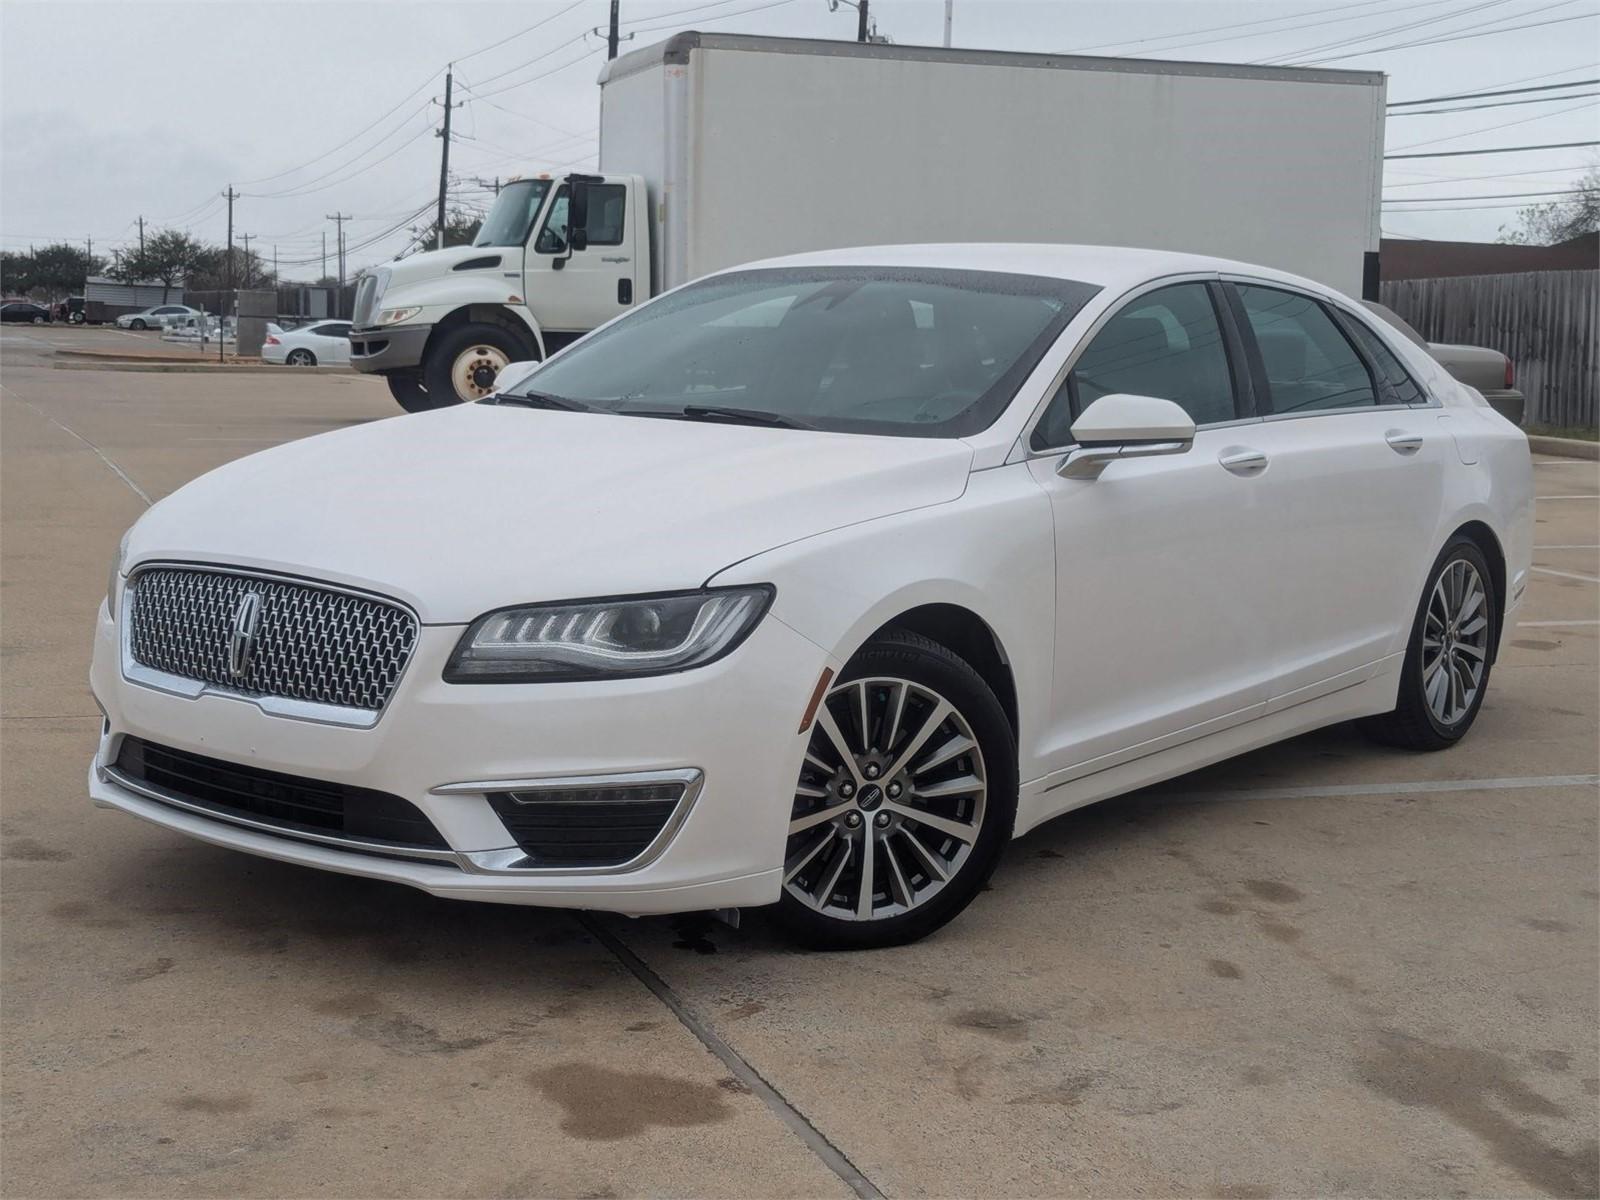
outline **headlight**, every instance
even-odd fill
[[[518,607],[488,613],[471,624],[445,667],[444,679],[454,683],[497,683],[585,680],[665,674],[707,664],[730,652],[750,632],[771,603],[773,588],[764,585],[642,597]]]
[[[389,309],[380,311],[378,321],[379,325],[389,325],[399,323],[414,317],[421,311],[421,307],[404,307],[406,308]]]
[[[121,538],[111,563],[107,591],[107,606],[110,617],[115,620],[117,612],[118,584],[126,557],[131,531],[131,527]]]

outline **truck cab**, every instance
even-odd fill
[[[397,402],[412,412],[473,400],[491,392],[496,375],[508,362],[543,358],[651,295],[649,207],[644,179],[636,175],[539,174],[517,179],[502,187],[473,244],[420,253],[365,274],[356,288],[350,362],[357,370],[384,375]]]

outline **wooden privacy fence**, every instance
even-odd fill
[[[1379,298],[1431,342],[1471,344],[1493,348],[1512,358],[1518,387],[1527,398],[1527,423],[1562,427],[1594,427],[1597,423],[1597,396],[1600,392],[1600,359],[1597,355],[1597,324],[1600,320],[1600,270],[1573,270],[1387,281],[1381,284]]]

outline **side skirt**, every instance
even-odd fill
[[[1394,709],[1404,654],[1395,654],[1381,661],[1370,677],[1338,690],[1283,707],[1284,696],[1267,704],[1264,716],[1087,774],[1075,767],[1025,783],[1020,792],[1015,836],[1020,836],[1044,821],[1092,803],[1133,791],[1325,726]]]

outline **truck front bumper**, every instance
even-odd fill
[[[402,325],[383,328],[352,329],[350,334],[351,350],[350,364],[353,368],[361,372],[378,373],[416,368],[421,362],[428,337],[433,327],[429,325],[406,326]]]

